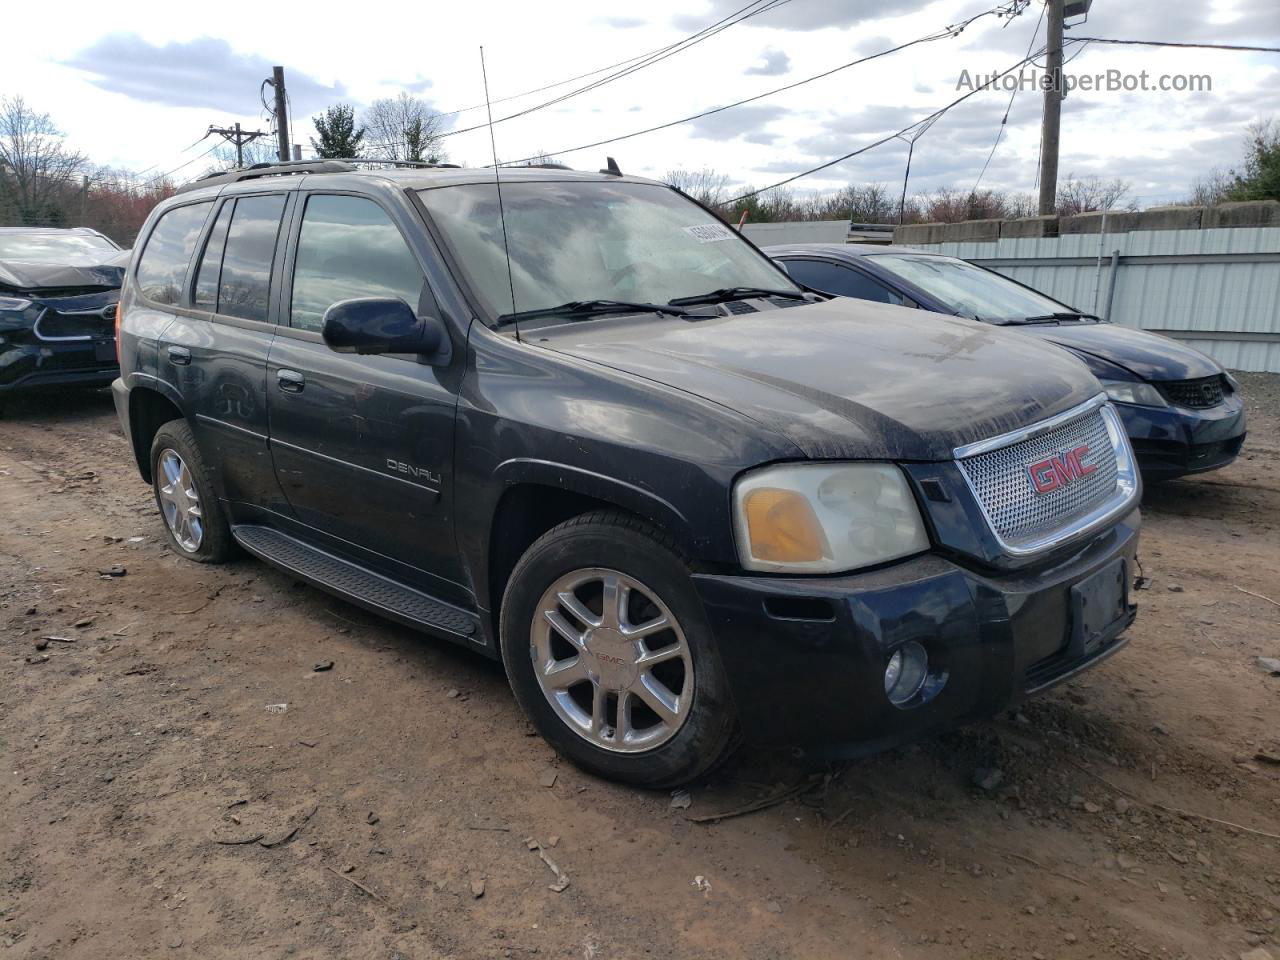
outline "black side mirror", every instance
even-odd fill
[[[340,301],[330,306],[323,316],[322,336],[328,347],[339,353],[374,354],[402,353],[425,355],[437,353],[448,341],[441,321],[433,317],[418,317],[403,300],[396,298],[360,298]]]

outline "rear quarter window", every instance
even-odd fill
[[[157,303],[168,305],[177,304],[181,301],[186,274],[198,237],[212,205],[212,200],[173,208],[162,215],[148,238],[136,271],[136,285],[142,296]]]

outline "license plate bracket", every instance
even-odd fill
[[[1118,559],[1071,587],[1073,633],[1071,646],[1085,656],[1094,654],[1112,632],[1112,627],[1127,615],[1129,606],[1127,562],[1123,559]]]
[[[114,339],[108,340],[95,341],[94,345],[95,359],[98,362],[116,361],[115,343]]]

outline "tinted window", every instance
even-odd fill
[[[227,201],[222,207],[207,240],[204,253],[198,268],[195,286],[194,301],[196,307],[212,311],[216,310],[222,260],[231,214],[235,205],[234,201]]]
[[[308,200],[299,238],[292,293],[291,326],[319,332],[326,309],[337,301],[361,297],[400,298],[416,311],[424,280],[418,264],[397,228],[378,204],[360,197],[314,195]]]
[[[181,300],[183,284],[196,240],[211,206],[211,201],[174,208],[163,214],[150,235],[136,272],[136,283],[141,294],[148,299],[163,304],[177,304]]]
[[[237,199],[227,235],[220,279],[217,312],[250,320],[267,321],[271,271],[277,235],[286,198],[282,195],[241,197]]]
[[[856,269],[828,262],[796,259],[785,262],[788,273],[799,282],[820,291],[836,295],[899,305],[903,304],[903,297],[869,276]]]

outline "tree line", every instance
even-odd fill
[[[50,115],[29,106],[21,95],[0,97],[0,225],[89,226],[125,245],[131,244],[151,208],[177,189],[170,175],[137,174],[96,164],[69,143]],[[737,222],[745,212],[749,222],[840,219],[885,224],[1033,216],[1037,203],[1030,194],[992,189],[977,191],[946,187],[902,197],[899,187],[880,183],[853,183],[824,193],[779,188],[756,194],[749,185],[735,184],[727,174],[708,168],[670,170],[663,178],[713,209],[727,221]],[[444,118],[421,99],[403,91],[358,111],[352,104],[336,103],[315,117],[311,146],[318,157],[445,162]],[[1240,163],[1232,169],[1213,169],[1195,182],[1185,203],[1210,204],[1236,200],[1280,199],[1280,123],[1271,118],[1249,126]],[[1130,182],[1117,178],[1067,176],[1058,187],[1057,214],[1066,215],[1097,210],[1134,209]],[[269,142],[258,140],[245,144],[244,164],[274,161],[277,153]],[[228,145],[212,151],[205,163],[209,172],[235,167],[236,152]],[[534,163],[552,163],[556,158],[543,154]]]

